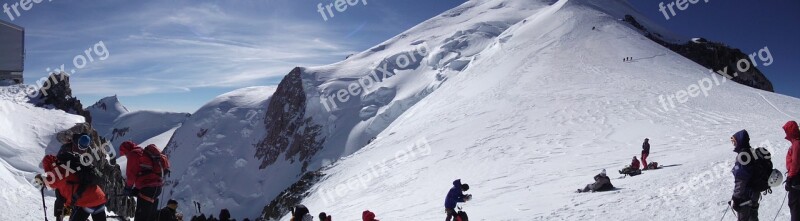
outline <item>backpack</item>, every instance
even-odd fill
[[[147,146],[143,149],[143,158],[147,159],[141,162],[140,167],[142,168],[143,174],[154,173],[160,177],[168,176],[170,167],[169,161],[166,155],[162,154],[156,147],[156,146],[151,144]]]
[[[468,217],[467,213],[463,211],[459,211],[456,216],[456,221],[468,221]]]
[[[753,174],[749,182],[748,186],[752,188],[755,192],[761,192],[768,191],[768,193],[771,193],[771,189],[769,183],[770,178],[773,172],[773,165],[771,159],[771,154],[766,148],[760,147],[751,151],[752,155],[750,165],[752,173]]]

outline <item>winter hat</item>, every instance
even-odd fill
[[[469,186],[468,184],[462,184],[461,187],[462,191],[468,191],[470,187]]]
[[[327,216],[328,215],[324,212],[321,212],[319,215],[320,221],[325,221],[325,219]]]
[[[604,169],[603,168],[600,174],[605,175],[606,175],[606,170]]]
[[[89,147],[91,142],[91,138],[87,135],[84,135],[80,137],[78,143],[79,148],[84,149],[90,148]]]
[[[168,200],[167,205],[171,205],[172,204],[176,205],[179,203],[173,199],[169,199],[171,200]]]

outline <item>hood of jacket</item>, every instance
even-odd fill
[[[750,139],[749,134],[745,129],[734,134],[733,137],[736,142],[735,149],[734,147],[734,152],[740,153],[741,152],[745,150],[747,150],[751,148],[750,143]]]
[[[789,140],[795,139],[796,140],[800,140],[800,130],[796,121],[788,121],[783,127],[784,130],[786,134],[786,139]]]

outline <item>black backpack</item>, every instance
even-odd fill
[[[750,151],[751,155],[750,170],[752,172],[752,176],[748,184],[754,191],[758,192],[762,192],[766,191],[771,192],[771,189],[768,183],[773,171],[773,165],[771,159],[771,154],[766,148],[760,147]]]

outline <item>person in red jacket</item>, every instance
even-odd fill
[[[638,170],[640,169],[640,163],[638,159],[634,156],[631,163],[631,167],[629,168],[633,169]]]
[[[151,221],[156,219],[158,212],[159,195],[161,194],[163,183],[162,177],[153,171],[149,171],[142,166],[147,167],[148,163],[152,163],[141,147],[130,141],[124,141],[120,147],[120,152],[122,156],[126,156],[127,160],[126,177],[126,185],[123,195],[133,196],[137,196],[137,203],[134,221]]]
[[[787,177],[785,188],[788,192],[788,204],[790,211],[792,221],[800,221],[800,177],[798,177],[798,173],[800,173],[800,129],[798,129],[798,124],[794,121],[788,121],[783,127],[786,134],[786,138],[791,144],[786,157]]]
[[[376,217],[375,213],[372,212],[368,210],[367,210],[362,213],[362,220],[365,221],[379,221]]]
[[[42,165],[46,174],[48,174],[45,184],[48,188],[54,189],[66,200],[65,205],[69,206],[73,206],[69,221],[80,221],[87,220],[90,215],[94,221],[106,221],[105,205],[107,201],[105,194],[98,185],[90,185],[85,187],[82,193],[78,194],[77,192],[82,182],[76,174],[74,174],[69,170],[61,166],[57,157],[52,155],[46,155],[42,161]]]

